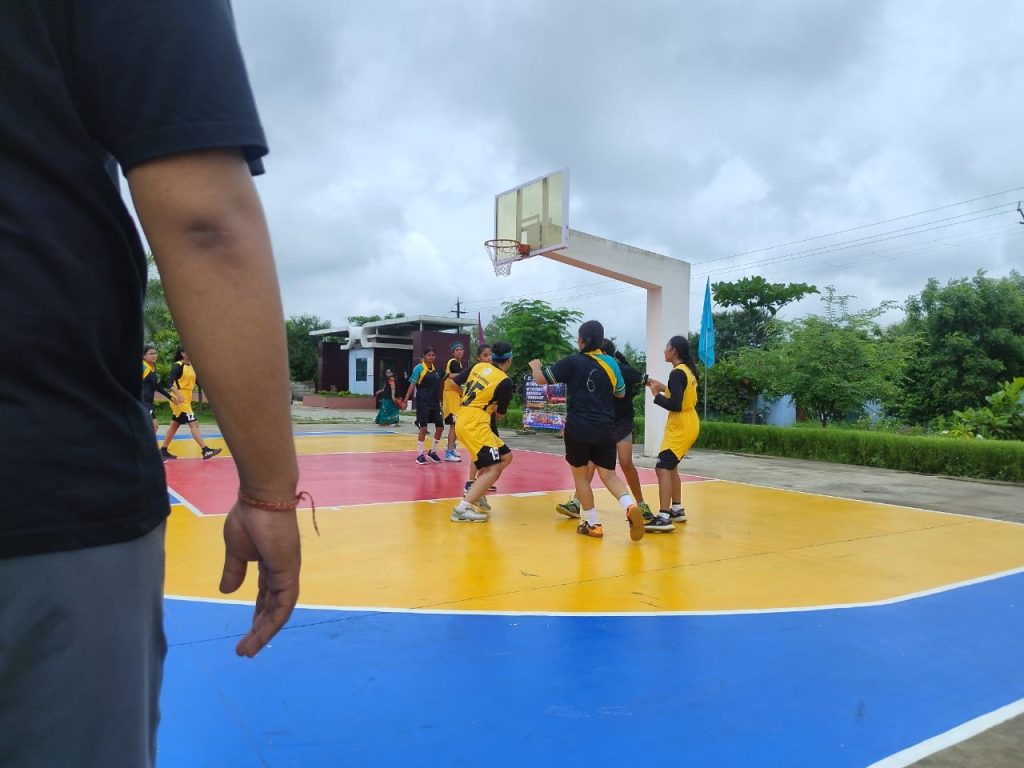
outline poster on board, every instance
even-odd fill
[[[560,431],[564,428],[566,413],[566,384],[540,385],[533,381],[532,377],[526,375],[524,379],[523,418],[523,428],[530,430],[545,430]]]

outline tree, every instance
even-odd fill
[[[775,318],[779,310],[791,303],[818,292],[815,286],[802,283],[768,283],[762,276],[746,277],[734,282],[719,282],[712,285],[715,302],[725,308],[734,307],[738,309],[738,320],[746,336],[745,345],[752,347],[761,347],[765,340],[765,330],[768,322]],[[718,345],[720,333],[716,315],[716,348]],[[728,333],[729,327],[723,322],[723,330]]]
[[[309,335],[311,331],[331,328],[331,322],[320,318],[314,315],[298,315],[289,317],[286,321],[286,335],[287,339],[290,376],[293,381],[309,381],[315,379],[317,371],[318,355],[317,341]]]
[[[825,306],[825,316],[810,316],[788,323],[774,322],[767,329],[767,348],[761,350],[747,349],[740,354],[741,367],[754,371],[758,381],[764,382],[767,393],[777,398],[789,393],[805,412],[815,417],[823,427],[852,411],[860,412],[868,401],[891,403],[898,393],[898,385],[910,348],[898,338],[884,336],[876,322],[879,316],[895,306],[889,301],[876,308],[856,313],[848,311],[849,297],[837,295],[834,288],[828,286],[822,299]]]
[[[485,335],[490,342],[505,341],[512,345],[514,358],[508,373],[518,388],[528,369],[528,362],[537,357],[546,364],[554,362],[575,350],[576,325],[583,316],[579,311],[555,308],[540,300],[521,300],[503,303],[501,314],[493,318],[486,328]]]
[[[768,325],[783,307],[818,291],[815,286],[802,283],[769,283],[760,275],[729,282],[719,282],[712,285],[716,303],[733,310],[713,313],[715,332],[716,365],[710,373],[700,367],[701,376],[708,376],[708,409],[717,416],[739,420],[746,409],[753,417],[756,413],[757,397],[764,387],[751,370],[742,370],[732,355],[744,349],[764,347]],[[698,349],[699,334],[690,334],[691,348]]]
[[[1014,270],[1005,278],[992,279],[979,270],[974,277],[951,280],[944,287],[932,278],[919,296],[910,297],[905,305],[907,320],[892,333],[915,337],[916,343],[902,386],[903,392],[897,410],[901,416],[914,423],[923,423],[955,410],[982,406],[985,396],[998,388],[1001,381],[1024,375],[1024,277]]]

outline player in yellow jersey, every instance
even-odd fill
[[[221,453],[222,449],[209,447],[202,438],[192,407],[192,395],[197,381],[195,371],[186,352],[180,347],[175,354],[170,376],[170,391],[182,399],[178,402],[171,401],[172,420],[164,438],[160,453],[164,461],[178,458],[168,450],[180,425],[188,425],[193,438],[200,447],[204,461]]]
[[[463,394],[462,388],[453,381],[452,377],[460,373],[463,369],[464,344],[457,341],[451,345],[450,352],[452,356],[446,363],[443,383],[442,402],[444,422],[449,428],[444,459],[450,462],[462,462],[456,446],[456,430],[455,426],[458,412]]]
[[[679,462],[698,438],[700,426],[696,410],[698,381],[696,365],[687,339],[682,336],[673,336],[665,347],[664,359],[673,366],[667,384],[652,379],[647,382],[654,397],[654,403],[664,408],[669,412],[656,466],[659,485],[660,509],[658,514],[646,520],[647,530],[660,530],[672,522],[682,523],[687,520],[681,502],[681,483],[678,471]]]
[[[465,391],[456,425],[458,438],[466,447],[478,471],[476,478],[463,499],[454,508],[450,519],[455,522],[483,522],[489,517],[486,511],[478,508],[478,502],[512,461],[510,449],[493,430],[491,424],[492,413],[501,418],[506,412],[513,393],[512,382],[506,374],[512,359],[512,348],[507,342],[496,342],[491,349],[491,361],[478,363],[470,370],[465,382]]]

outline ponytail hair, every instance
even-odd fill
[[[600,346],[601,350],[606,354],[613,357],[622,365],[630,366],[629,362],[622,352],[618,351],[614,342],[608,339],[604,339]]]
[[[599,349],[604,339],[604,329],[602,324],[596,320],[590,320],[583,323],[580,327],[578,333],[579,339],[583,342],[582,353],[593,352]]]
[[[690,370],[694,377],[695,381],[699,379],[696,362],[693,356],[690,344],[686,337],[677,335],[670,338],[668,343],[675,351],[681,362],[685,364]]]
[[[179,346],[176,350],[173,357],[173,362],[179,362],[183,361],[184,351],[183,347]]]

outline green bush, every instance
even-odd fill
[[[696,447],[717,450],[805,459],[876,467],[923,473],[1020,482],[1024,482],[1024,441],[957,440],[941,437],[914,436],[877,432],[823,429],[813,430],[704,421]]]

